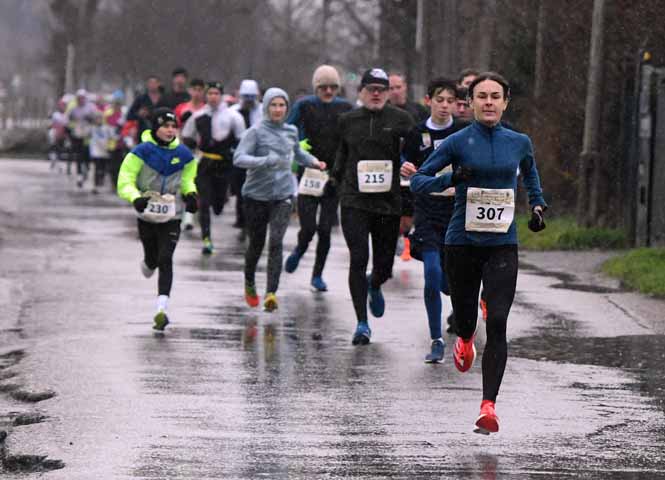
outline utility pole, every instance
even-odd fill
[[[583,225],[591,225],[594,220],[598,218],[601,162],[598,150],[598,144],[600,125],[602,90],[603,50],[603,31],[605,0],[594,0],[593,10],[589,65],[583,142],[583,147],[579,160],[577,208],[577,220]]]

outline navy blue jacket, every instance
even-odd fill
[[[469,232],[465,231],[466,196],[468,187],[503,189],[511,188],[516,194],[517,182],[517,170],[519,166],[527,190],[529,203],[532,208],[537,205],[546,206],[542,193],[531,141],[528,136],[505,128],[500,125],[489,127],[474,121],[470,126],[446,138],[437,150],[433,152],[422,167],[411,178],[411,189],[417,193],[440,192],[451,186],[452,172],[436,177],[434,175],[448,165],[452,165],[453,171],[459,166],[466,166],[472,169],[473,175],[470,180],[456,185],[454,212],[448,227],[445,239],[445,245],[465,245],[488,246],[517,244],[517,234],[514,220],[506,233],[480,232]]]
[[[405,140],[402,156],[404,160],[413,164],[416,168],[420,168],[435,149],[442,143],[445,138],[466,127],[469,124],[454,117],[451,127],[443,129],[432,129],[427,126],[427,120],[421,122],[410,131]],[[428,194],[414,194],[414,222],[416,226],[422,222],[427,221],[446,228],[453,213],[454,196],[436,196]]]
[[[312,149],[310,153],[320,160],[326,162],[330,171],[333,167],[339,142],[338,118],[341,114],[347,112],[354,107],[346,100],[336,96],[331,103],[324,103],[318,96],[311,95],[299,99],[294,105],[287,118],[287,123],[295,125],[298,129],[300,140],[308,139]]]

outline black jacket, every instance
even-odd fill
[[[340,143],[331,175],[340,190],[340,202],[343,207],[350,207],[388,215],[401,215],[400,177],[399,176],[401,143],[414,124],[410,114],[387,104],[381,111],[371,111],[363,107],[350,111],[340,116],[338,129],[340,136]],[[360,160],[390,160],[393,164],[393,170],[391,190],[385,193],[361,193],[358,189],[357,165]]]
[[[290,112],[287,122],[293,124],[298,127],[300,139],[308,139],[312,147],[311,154],[328,164],[329,169],[332,169],[339,143],[338,133],[337,129],[339,116],[349,111],[353,108],[349,102],[337,96],[331,103],[325,103],[312,94],[297,101]]]
[[[143,131],[151,128],[150,120],[153,110],[159,107],[163,98],[163,93],[160,97],[156,104],[153,103],[148,93],[144,93],[137,96],[129,109],[127,116],[127,120],[134,120],[138,121],[138,134],[139,138]],[[147,108],[148,112],[147,116],[141,117],[138,112],[144,107]]]
[[[174,92],[172,91],[164,95],[163,95],[159,102],[158,106],[163,106],[173,110],[177,107],[176,106],[182,103],[188,102],[192,98],[187,91],[179,92]]]

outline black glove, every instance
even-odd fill
[[[452,175],[451,180],[452,185],[454,186],[463,181],[469,181],[473,174],[473,170],[469,167],[465,166],[458,166]]]
[[[335,179],[331,178],[329,178],[324,187],[323,194],[325,196],[335,196],[337,193],[337,183]]]
[[[146,208],[149,201],[149,197],[139,197],[133,201],[133,205],[135,209],[138,213],[143,213]]]
[[[537,232],[541,231],[545,229],[546,225],[544,221],[544,212],[539,209],[533,209],[531,218],[528,224],[528,228],[533,232]]]
[[[198,197],[196,193],[192,192],[182,197],[185,203],[185,208],[186,212],[191,213],[196,213],[198,209]]]

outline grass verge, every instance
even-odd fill
[[[517,217],[517,224],[520,248],[531,250],[583,250],[596,248],[601,249],[622,249],[627,245],[625,234],[619,230],[594,227],[588,228],[577,225],[573,218],[569,217],[546,218],[546,229],[535,234],[529,230],[527,225],[530,217],[525,215],[521,215]]]
[[[638,291],[642,293],[660,297],[665,297],[665,248],[639,248],[610,259],[605,262],[602,268],[604,272],[613,277],[620,279],[623,283],[627,287]]]

